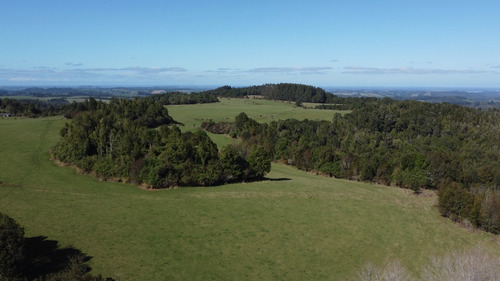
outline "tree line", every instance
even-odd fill
[[[249,118],[243,113],[237,116],[234,123],[221,123],[207,122],[203,124],[203,128],[214,133],[224,133],[241,139],[243,146],[261,145],[274,160],[288,164],[301,169],[335,177],[372,182],[409,188],[417,192],[422,188],[438,189],[439,207],[442,215],[496,233],[500,233],[500,116],[500,110],[481,110],[443,103],[435,104],[413,101],[398,101],[387,99],[378,99],[373,101],[360,103],[350,113],[343,116],[336,114],[332,121],[288,120],[273,121],[268,124],[261,124]]]
[[[298,84],[284,83],[278,84],[267,84],[258,86],[254,86],[238,88],[233,88],[229,86],[225,86],[212,90],[206,91],[203,93],[213,94],[220,97],[238,98],[252,96],[262,96],[267,99],[273,100],[311,102],[324,103],[328,94],[323,89],[316,87]]]
[[[63,111],[66,106],[70,105],[68,101],[62,98],[55,98],[44,101],[38,100],[24,99],[20,99],[4,98],[0,100],[0,111],[11,116],[20,116],[32,118],[60,115]]]
[[[152,98],[144,98],[131,100],[114,98],[108,104],[92,99],[75,105],[76,114],[69,115],[73,121],[65,124],[60,133],[62,138],[52,150],[53,157],[64,163],[72,164],[89,173],[93,173],[104,179],[117,179],[146,185],[153,188],[164,188],[180,186],[208,186],[226,183],[261,179],[270,169],[271,160],[261,146],[257,145],[243,148],[231,145],[222,148],[220,152],[217,147],[203,130],[182,133],[168,113],[168,109]]]
[[[0,113],[7,113],[11,116],[16,116],[34,118],[61,115],[65,115],[67,118],[75,115],[82,111],[88,110],[97,99],[90,97],[83,102],[69,102],[63,97],[60,98],[53,98],[45,100],[31,99],[18,99],[6,98],[0,99]],[[143,98],[159,105],[174,105],[189,104],[212,103],[218,102],[216,95],[205,93],[194,93],[190,94],[179,92],[170,92],[168,93],[150,95]],[[113,97],[108,100],[118,99],[117,97]]]
[[[236,98],[243,98],[255,96],[260,96],[266,99],[273,100],[295,102],[299,104],[303,102],[318,103],[325,104],[316,106],[319,109],[324,109],[347,110],[361,104],[377,101],[377,98],[369,97],[340,97],[327,92],[321,88],[302,84],[284,83],[278,84],[267,84],[256,86],[234,88],[230,86],[225,86],[212,90],[201,92],[203,93],[216,95],[217,97]]]

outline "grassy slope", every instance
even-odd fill
[[[335,113],[341,111],[306,109],[294,106],[292,103],[253,99],[231,99],[221,98],[219,103],[188,105],[168,106],[169,112],[176,120],[186,125],[186,127],[199,127],[202,121],[206,121],[210,119],[217,121],[226,121],[230,122],[234,121],[235,116],[244,111],[249,117],[254,119],[259,122],[269,122],[273,120],[293,118],[301,120],[306,119],[317,120],[315,119],[328,120],[332,120]]]
[[[28,236],[43,235],[58,241],[64,246],[70,245],[93,257],[91,264],[95,272],[123,280],[339,280],[349,277],[368,260],[380,265],[387,259],[397,258],[413,270],[425,263],[428,256],[479,243],[483,243],[498,253],[498,246],[490,234],[469,232],[440,217],[434,206],[435,197],[415,196],[405,190],[315,176],[283,165],[274,165],[268,181],[207,188],[190,188],[150,192],[126,184],[98,182],[90,176],[75,174],[72,169],[58,167],[49,160],[48,150],[58,139],[58,131],[65,120],[53,119],[0,119],[0,210],[13,217],[24,226]]]
[[[293,118],[300,120],[306,119],[317,120],[332,120],[335,113],[346,113],[341,111],[306,109],[294,106],[294,103],[254,99],[235,99],[219,98],[220,102],[216,103],[191,105],[182,105],[168,106],[169,113],[177,121],[185,125],[180,128],[184,131],[195,130],[200,127],[201,123],[210,119],[216,122],[233,122],[235,117],[243,111],[251,118],[261,122],[270,122],[274,120]],[[221,147],[236,141],[223,135],[218,135],[209,133],[212,139]],[[309,104],[311,108],[314,104]]]

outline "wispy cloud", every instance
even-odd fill
[[[355,66],[348,66],[350,67],[345,67],[342,73],[347,74],[371,74],[375,75],[396,74],[407,74],[411,75],[432,74],[477,74],[494,73],[496,72],[482,70],[466,69],[449,69],[427,68],[415,68],[411,67],[391,68],[365,67]]]
[[[218,72],[228,72],[239,71],[239,69],[226,68],[222,67],[220,68],[219,68],[215,71]]]
[[[327,71],[332,69],[332,67],[263,67],[259,68],[256,68],[248,70],[247,71],[247,72],[252,73],[290,73],[311,74],[325,74]]]
[[[254,74],[266,74],[264,73],[274,74],[326,74],[328,70],[334,69],[331,67],[261,67],[249,69],[227,68],[222,67],[215,70],[208,70],[204,72],[211,73],[233,75],[240,75],[245,74],[243,75]]]
[[[84,66],[82,65],[84,64],[80,63],[66,62],[65,65],[68,66],[77,67]]]
[[[167,78],[187,72],[186,68],[178,67],[140,67],[140,66],[120,68],[83,68],[61,69],[41,66],[28,69],[12,69],[0,68],[0,81],[21,82],[48,82],[55,83],[59,82],[63,83],[70,82],[84,83],[107,82],[114,82],[118,83],[135,80],[140,81],[161,81],[161,79]],[[71,64],[73,67],[75,64]],[[70,64],[65,64],[69,66]]]
[[[229,68],[225,67],[221,67],[214,70],[207,70],[203,72],[207,73],[224,74],[239,74],[243,71],[241,69]]]
[[[146,74],[159,74],[163,73],[180,72],[184,72],[188,71],[184,68],[180,67],[159,67],[161,68],[155,67],[126,67],[128,68],[115,69],[118,71],[132,71],[137,73]]]
[[[176,72],[186,72],[187,70],[181,67],[146,67],[134,66],[136,67],[116,68],[78,68],[69,70],[67,71],[88,72],[99,72],[97,73],[108,72],[123,73],[132,72],[138,74],[146,74],[144,75],[156,74]]]

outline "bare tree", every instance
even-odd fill
[[[455,252],[443,257],[431,257],[429,264],[422,270],[422,279],[418,279],[411,276],[404,267],[397,261],[390,262],[382,270],[369,262],[358,272],[357,276],[359,281],[410,281],[414,280],[435,281],[500,281],[500,259],[494,256],[482,247],[478,246],[468,250]]]
[[[381,277],[382,275],[380,269],[371,263],[367,263],[357,274],[360,281],[382,281]]]
[[[470,250],[455,252],[444,257],[436,258],[431,258],[431,261],[428,267],[424,269],[423,276],[424,280],[429,281],[500,281],[500,267],[499,259],[491,254],[482,247],[478,246]]]
[[[360,281],[411,281],[414,279],[408,273],[405,267],[401,265],[400,261],[393,261],[386,265],[384,269],[382,270],[370,263],[368,263],[363,267],[361,271],[358,272],[358,277]]]
[[[414,280],[408,272],[404,266],[402,266],[400,262],[396,260],[391,262],[384,268],[383,275],[383,280],[386,281],[410,281]]]

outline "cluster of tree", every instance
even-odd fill
[[[94,276],[87,272],[91,269],[86,264],[88,257],[75,249],[59,249],[56,243],[51,243],[37,237],[31,238],[25,238],[24,233],[24,229],[12,218],[0,212],[0,280],[5,281],[102,281],[111,281],[114,279],[108,278],[104,278],[100,275]]]
[[[281,83],[279,84],[268,84],[257,86],[234,88],[227,86],[220,87],[216,89],[203,92],[201,93],[212,94],[218,97],[237,98],[242,98],[255,96],[259,96],[266,99],[273,100],[294,102],[300,106],[303,102],[322,103],[314,108],[318,109],[341,110],[349,110],[372,103],[376,103],[379,98],[371,97],[341,97],[328,93],[321,88],[301,84]]]
[[[66,106],[70,103],[64,99],[60,98],[50,99],[46,101],[34,100],[21,100],[6,98],[0,100],[0,112],[8,113],[12,116],[21,116],[33,118],[37,117],[52,116],[61,114]]]
[[[216,95],[217,97],[236,98],[244,98],[250,96],[259,96],[263,95],[263,89],[271,85],[268,85],[254,86],[235,88],[226,85],[212,90],[208,90],[203,92],[203,93],[212,94]]]
[[[233,88],[229,86],[225,86],[204,92],[205,93],[213,94],[220,97],[227,97],[238,98],[250,96],[262,96],[267,99],[274,100],[297,102],[304,102],[323,103],[327,101],[327,96],[330,96],[323,89],[316,87],[306,85],[286,83],[282,83],[278,84],[267,84],[259,86],[255,86],[239,88]]]
[[[494,191],[500,189],[500,111],[496,110],[483,111],[451,104],[435,104],[413,101],[396,101],[388,99],[380,99],[356,108],[349,114],[343,116],[336,114],[331,122],[327,121],[296,120],[292,119],[276,121],[266,124],[261,124],[249,118],[243,113],[237,116],[235,124],[205,124],[205,128],[215,133],[226,133],[242,139],[243,145],[262,145],[275,161],[280,161],[308,171],[312,171],[336,177],[373,182],[410,188],[417,192],[422,188],[439,189],[441,211],[443,215],[462,220],[467,219],[476,226],[495,233],[500,232],[500,195]]]
[[[369,104],[377,104],[380,99],[372,97],[341,97],[333,95],[328,95],[325,104],[316,105],[314,109],[337,110],[351,110],[367,106]]]
[[[70,104],[65,98],[54,98],[46,100],[30,99],[16,99],[8,98],[0,99],[0,112],[7,113],[12,116],[20,116],[33,118],[60,115],[64,115],[69,118],[73,117],[80,112],[90,110],[95,110],[98,103],[102,106],[103,102],[97,102],[95,98],[90,97],[84,102],[74,102]],[[162,94],[150,95],[143,98],[149,103],[154,103],[159,106],[164,105],[196,104],[203,103],[213,103],[219,101],[215,95],[206,93],[196,93],[188,94],[180,92],[171,92]],[[63,92],[64,88],[54,88]],[[52,89],[46,89],[51,93]],[[119,98],[112,97],[111,100]]]
[[[158,104],[167,105],[193,104],[212,103],[218,102],[217,96],[214,94],[202,92],[203,93],[194,93],[188,94],[180,92],[168,92],[170,93],[158,94],[152,95],[145,98],[146,99],[150,99]]]
[[[207,134],[203,131],[181,133],[177,126],[169,127],[175,121],[169,116],[166,108],[150,98],[146,98],[130,100],[113,98],[108,104],[91,99],[75,105],[78,114],[73,115],[73,120],[61,130],[62,140],[52,149],[53,157],[63,162],[73,164],[86,171],[107,179],[113,178],[132,181],[138,184],[145,184],[154,188],[164,188],[178,186],[206,186],[238,181],[247,181],[261,179],[270,169],[271,160],[262,147],[257,146],[241,148],[230,146],[224,147],[220,152]]]

